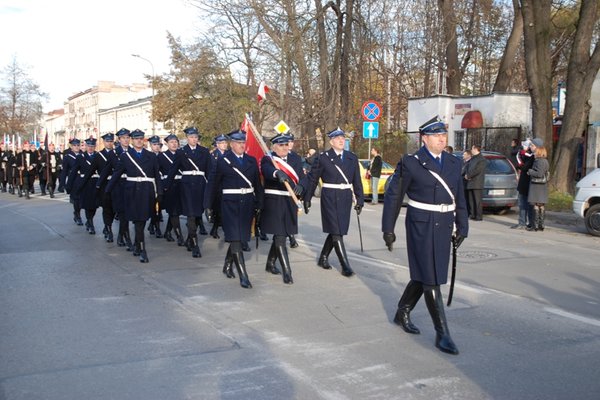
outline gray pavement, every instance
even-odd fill
[[[599,399],[600,387],[597,377],[600,365],[599,240],[582,233],[577,226],[550,221],[544,233],[515,232],[507,228],[516,218],[513,212],[503,216],[486,215],[484,222],[473,224],[470,236],[461,248],[459,277],[453,305],[447,311],[451,331],[461,353],[458,357],[443,354],[433,347],[434,331],[423,301],[413,311],[413,322],[422,329],[422,335],[408,335],[391,322],[398,297],[408,280],[402,216],[397,226],[398,242],[393,254],[385,250],[379,230],[382,206],[366,206],[361,218],[365,251],[361,253],[357,234],[348,237],[347,249],[357,276],[349,279],[339,275],[337,259],[332,257],[333,271],[316,268],[315,261],[323,238],[317,199],[309,216],[301,216],[300,248],[290,251],[295,284],[290,286],[263,271],[269,241],[245,256],[254,288],[247,291],[221,273],[225,245],[222,241],[202,236],[202,258],[194,259],[184,249],[160,239],[148,238],[149,264],[140,264],[135,256],[72,223],[70,206],[62,195],[54,200],[36,197],[28,201],[0,193],[0,399],[496,399]],[[101,218],[97,214],[95,226],[101,230]]]

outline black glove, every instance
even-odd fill
[[[459,234],[457,234],[452,237],[452,241],[455,248],[458,249],[462,243],[464,241],[465,237]]]
[[[309,210],[311,206],[311,202],[309,200],[305,200],[303,203],[305,214],[308,214],[309,212]]]
[[[361,212],[363,207],[362,205],[357,204],[354,206],[354,210],[356,210],[358,216]]]
[[[275,172],[275,176],[279,181],[280,183],[289,182],[287,183],[291,182],[289,176],[284,172],[280,170],[276,170]]]
[[[387,233],[387,232],[383,234],[383,238],[389,251],[392,251],[393,249],[393,243],[395,242],[396,238],[395,234],[393,233]]]
[[[304,191],[304,187],[300,184],[297,184],[294,189],[294,194],[299,197],[301,197]]]

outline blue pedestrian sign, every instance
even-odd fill
[[[379,122],[375,122],[365,121],[363,123],[363,138],[368,139],[376,139],[378,138],[379,128]]]

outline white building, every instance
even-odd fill
[[[154,133],[162,137],[168,136],[161,122],[152,122],[152,105],[151,103],[152,97],[148,96],[98,111],[98,123],[100,134],[101,135],[107,132],[116,132],[122,128],[126,128],[130,130],[139,129],[144,131],[148,137]]]
[[[44,114],[43,119],[43,127],[42,134],[48,133],[49,142],[54,144],[58,146],[61,145],[66,146],[68,143],[68,138],[66,134],[64,109],[57,109]],[[40,137],[40,141],[44,141],[44,137]]]

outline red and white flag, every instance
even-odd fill
[[[256,158],[260,169],[261,158],[265,155],[255,135],[258,134],[252,130],[251,126],[245,117],[240,129],[247,133],[246,134],[246,148],[245,152],[250,155]]]
[[[266,95],[269,91],[270,90],[268,86],[263,82],[265,81],[261,81],[259,85],[257,97],[257,99],[259,103],[265,100],[266,100]]]

